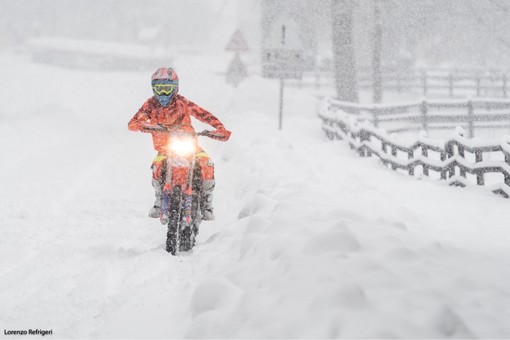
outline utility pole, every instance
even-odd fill
[[[382,100],[382,95],[383,91],[382,84],[382,71],[381,66],[382,44],[382,26],[380,2],[382,0],[373,0],[374,10],[373,48],[372,61],[373,101],[375,103],[380,103]]]
[[[336,90],[338,99],[343,101],[358,102],[358,89],[357,84],[355,54],[353,39],[353,20],[354,0],[331,0],[332,26],[334,66],[335,70]]]

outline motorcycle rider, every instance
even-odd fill
[[[215,116],[178,93],[179,81],[177,74],[172,67],[160,67],[152,74],[151,83],[154,95],[148,99],[128,123],[128,129],[132,131],[140,131],[152,134],[154,148],[158,153],[152,164],[152,184],[155,191],[156,199],[148,215],[153,218],[159,218],[161,213],[161,204],[163,184],[163,172],[167,155],[166,149],[169,137],[165,131],[156,131],[152,129],[159,124],[172,128],[194,130],[191,124],[190,115],[202,122],[210,125],[216,129],[207,133],[208,137],[221,141],[227,141],[231,134]],[[201,210],[203,220],[213,220],[214,216],[212,204],[212,195],[215,184],[213,163],[203,149],[197,148],[196,160],[201,170],[202,187],[201,198]]]

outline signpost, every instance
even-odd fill
[[[303,72],[303,50],[296,44],[289,44],[286,29],[286,25],[281,25],[281,35],[278,43],[270,47],[264,49],[263,54],[262,76],[268,78],[280,78],[280,93],[279,116],[279,129],[282,130],[283,111],[284,79],[301,79]]]
[[[232,84],[236,87],[242,80],[248,76],[247,69],[239,55],[240,52],[245,52],[249,50],[248,44],[238,29],[232,36],[229,42],[225,48],[226,51],[230,51],[235,52],[235,54],[229,65],[226,75],[226,82]]]
[[[240,57],[239,54],[236,53],[234,57],[231,61],[228,68],[226,75],[226,81],[236,87],[241,81],[245,79],[248,75],[247,69]]]
[[[225,48],[226,51],[239,52],[245,52],[249,50],[249,47],[240,30],[238,29],[232,36],[229,42]]]

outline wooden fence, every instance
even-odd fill
[[[500,70],[482,69],[474,70],[427,68],[412,68],[408,70],[392,70],[383,71],[382,76],[382,87],[384,91],[409,92],[421,95],[425,97],[437,96],[448,97],[452,98],[469,96],[480,97],[500,97],[507,98],[510,92],[506,71]],[[372,74],[361,70],[358,79],[359,87],[365,89],[372,89],[373,85]]]
[[[335,101],[333,105],[336,110],[358,115],[360,118],[369,120],[376,127],[383,127],[389,132],[400,132],[422,130],[426,131],[454,129],[456,126],[460,126],[468,131],[468,137],[473,138],[477,129],[510,129],[510,100],[499,100],[477,99],[462,101],[435,101],[425,100],[413,103],[382,105],[362,105],[355,103]]]
[[[439,173],[439,178],[446,181],[451,185],[465,186],[471,183],[468,174],[474,177],[473,182],[507,198],[510,198],[510,145],[509,140],[504,140],[500,143],[477,143],[464,137],[461,129],[457,129],[456,133],[451,139],[444,141],[436,141],[422,135],[412,145],[407,145],[397,142],[382,129],[375,127],[368,122],[360,122],[357,118],[342,111],[337,108],[337,104],[328,98],[319,112],[323,130],[330,139],[340,139],[347,140],[352,149],[356,149],[361,157],[377,156],[385,165],[390,167],[394,170],[402,170],[414,176],[419,168],[424,176],[430,176],[431,172]],[[485,179],[487,174],[502,174],[502,182],[488,185]],[[501,161],[490,161],[487,156],[496,153],[501,156]]]
[[[428,67],[419,68],[415,67],[403,68],[382,68],[382,86],[383,92],[401,92],[412,93],[426,97],[438,97],[463,98],[468,96],[477,97],[497,97],[508,98],[510,94],[510,81],[508,70],[483,68],[473,69]],[[290,85],[306,87],[312,86],[317,88],[334,86],[334,72],[329,63],[325,66],[318,67],[314,72],[305,72],[302,80],[294,81],[287,81]],[[367,90],[373,89],[373,78],[370,68],[359,67],[357,71],[359,88]]]

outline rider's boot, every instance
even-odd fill
[[[159,180],[153,179],[152,182],[153,188],[154,186],[155,194],[156,198],[153,206],[149,211],[148,216],[152,218],[160,218],[161,210],[162,189],[162,186]]]
[[[201,200],[201,211],[203,220],[214,220],[215,218],[213,210],[212,201],[213,196],[212,196],[215,185],[215,180],[213,179],[211,180],[207,180],[203,181],[202,185]]]

